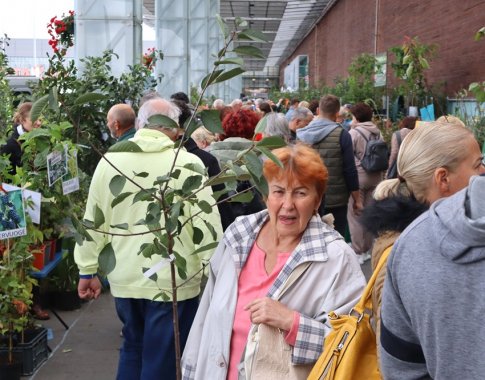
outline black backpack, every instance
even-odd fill
[[[396,157],[389,167],[386,178],[388,179],[397,178],[398,175],[397,170],[397,157]],[[400,132],[399,130],[395,132],[394,133],[394,134],[396,137],[398,145],[398,149],[399,149],[402,141]]]
[[[371,136],[375,136],[375,138],[368,139],[357,127],[356,130],[366,141],[366,145],[365,152],[361,160],[361,165],[367,173],[373,173],[387,170],[388,168],[389,150],[386,142],[380,139],[380,136],[373,133],[371,133]]]

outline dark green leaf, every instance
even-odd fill
[[[224,132],[220,119],[220,116],[219,111],[215,110],[204,110],[198,114],[201,118],[205,128],[211,132],[214,133],[218,133],[223,134]]]
[[[152,275],[148,277],[151,280],[156,282],[158,280],[158,276],[157,273],[153,273]],[[151,269],[149,268],[143,267],[142,270],[143,274],[144,273]]]
[[[245,29],[238,33],[238,39],[243,39],[250,40],[263,43],[268,42],[268,40],[265,34],[260,31],[251,29]]]
[[[203,232],[199,228],[195,227],[193,229],[193,243],[196,245],[200,244],[202,241],[204,236]]]
[[[270,159],[277,165],[282,168],[283,168],[283,165],[281,161],[268,149],[264,147],[258,147],[258,150],[264,155]]]
[[[264,147],[270,149],[274,149],[286,146],[287,145],[285,141],[280,137],[276,136],[272,136],[270,137],[266,137],[256,143],[256,145],[259,149],[259,147]]]
[[[224,175],[217,177],[213,177],[208,180],[204,185],[205,186],[212,186],[220,184],[224,184],[224,183],[232,181],[237,180],[237,177],[234,175]]]
[[[263,196],[263,197],[267,197],[268,193],[268,185],[266,179],[262,176],[258,178],[259,177],[254,176],[254,174],[250,172],[251,174],[252,179],[258,190]]]
[[[139,254],[140,252],[144,258],[149,258],[155,254],[156,254],[156,248],[154,243],[144,243],[140,248]]]
[[[105,222],[105,218],[103,212],[98,206],[96,203],[94,211],[94,229],[96,229],[100,227]]]
[[[219,61],[217,61],[214,63],[215,65],[228,64],[234,64],[242,66],[244,65],[244,61],[242,58],[238,57],[235,57],[231,58],[227,58],[223,60]]]
[[[175,179],[178,179],[181,173],[181,170],[179,169],[175,169],[171,174],[170,176]]]
[[[248,172],[243,169],[239,166],[237,165],[233,165],[232,168],[237,177],[237,180],[241,181],[245,181],[250,179],[251,178]]]
[[[87,219],[84,219],[83,221],[83,225],[87,228],[92,229],[94,228],[94,222]]]
[[[179,125],[174,120],[169,117],[165,115],[159,114],[152,116],[148,118],[149,125],[147,126],[154,127],[177,128],[179,128]]]
[[[182,268],[178,266],[177,267],[177,271],[179,276],[182,280],[186,280],[187,278],[187,274],[186,270],[185,270]]]
[[[200,247],[191,254],[193,255],[198,254],[205,251],[210,250],[211,250],[217,247],[219,243],[217,242],[213,242],[211,243],[210,243],[201,247]]]
[[[154,181],[153,185],[160,185],[166,182],[170,181],[170,177],[167,175],[163,175],[165,176],[158,176],[156,180],[157,181]]]
[[[214,82],[215,83],[219,83],[228,80],[241,74],[245,72],[245,70],[240,67],[237,67],[230,70],[224,72],[219,75]]]
[[[149,176],[149,173],[145,172],[142,172],[138,173],[134,173],[135,177],[138,177],[145,178]]]
[[[212,213],[212,207],[207,201],[203,200],[201,200],[198,204],[199,208],[205,213],[208,214]]]
[[[262,162],[258,156],[253,152],[252,151],[247,153],[244,157],[248,171],[253,175],[259,178],[263,175],[263,166]]]
[[[155,191],[154,190],[156,189],[144,189],[146,190],[142,190],[135,194],[132,204],[133,204],[139,201],[149,201],[153,199],[153,195]]]
[[[163,291],[159,293],[153,298],[154,301],[158,299],[158,298],[162,298],[162,301],[167,302],[171,300],[171,298],[166,294],[167,293]]]
[[[80,96],[76,99],[74,104],[77,105],[83,105],[83,104],[96,102],[107,99],[105,98],[107,97],[103,94],[97,93],[87,93]]]
[[[128,141],[124,141],[118,142],[110,147],[107,152],[142,152],[142,150],[136,143],[126,140]]]
[[[109,184],[109,187],[111,192],[115,197],[119,195],[121,193],[126,182],[126,178],[124,176],[120,175],[115,175],[111,180]]]
[[[245,203],[249,202],[254,198],[254,194],[249,190],[242,192],[235,196],[230,199],[230,202],[234,202]]]
[[[217,234],[214,228],[211,224],[204,220],[203,221],[204,223],[208,229],[211,234],[213,240],[217,240]]]
[[[49,101],[49,94],[43,96],[34,102],[31,109],[30,115],[30,119],[34,121],[39,119],[42,113],[42,112],[48,103]]]
[[[186,178],[182,186],[182,192],[185,194],[189,194],[200,187],[202,183],[202,178],[204,178],[200,175],[194,175]]]
[[[215,71],[209,74],[205,77],[203,79],[201,83],[201,88],[204,89],[212,83],[224,70],[215,70]]]
[[[108,274],[113,271],[116,265],[116,259],[114,251],[112,246],[111,243],[106,244],[99,254],[98,261],[99,267],[104,274]]]
[[[128,223],[121,223],[123,224],[110,225],[110,227],[124,230],[128,230],[129,226]]]
[[[252,46],[239,46],[235,48],[234,47],[233,52],[241,56],[248,56],[253,57],[260,58],[264,59],[265,57],[261,50],[259,48]]]
[[[131,192],[120,193],[117,197],[115,197],[111,203],[111,207],[113,208],[120,203],[125,199],[132,194],[134,194]]]

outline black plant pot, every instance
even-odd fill
[[[5,353],[5,356],[0,357],[0,380],[20,380],[21,376],[22,363],[18,360],[14,359],[12,363],[7,362],[7,353]]]

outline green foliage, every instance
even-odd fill
[[[9,39],[6,34],[0,40],[0,99],[2,100],[0,103],[0,136],[6,136],[9,125],[10,126],[13,114],[13,108],[12,108],[14,97],[6,78],[7,75],[12,74],[13,70],[8,64],[8,58],[5,52],[5,49],[8,44]]]
[[[394,54],[395,59],[391,66],[393,69],[396,77],[402,80],[403,85],[401,90],[403,95],[410,96],[409,104],[414,105],[420,105],[424,104],[426,96],[430,95],[424,72],[430,68],[428,61],[434,57],[437,49],[435,45],[429,45],[420,42],[418,37],[405,37],[404,43],[400,46],[389,48],[390,52]]]

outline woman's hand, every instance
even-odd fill
[[[250,319],[253,324],[258,324],[263,323],[273,327],[275,327],[285,331],[290,331],[291,327],[292,327],[294,311],[288,308],[281,303],[270,298],[267,297],[255,299],[243,309],[250,311]]]

